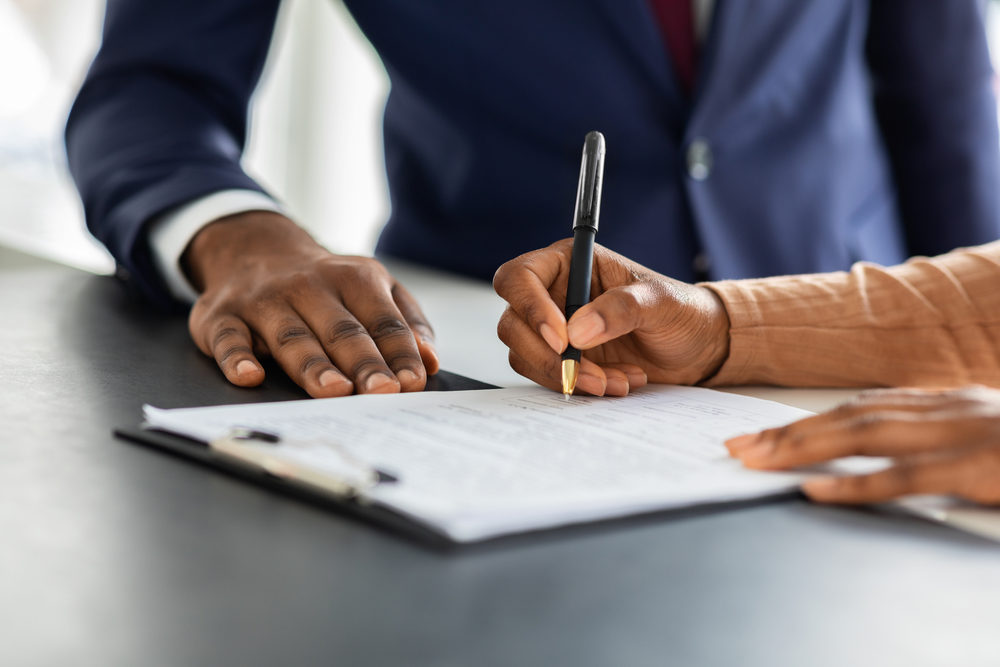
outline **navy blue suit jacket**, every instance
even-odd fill
[[[506,260],[569,235],[583,136],[594,128],[605,133],[608,145],[600,242],[656,270],[691,281],[695,256],[706,254],[712,279],[845,269],[857,259],[896,264],[911,254],[932,254],[1000,238],[1000,216],[997,121],[987,49],[978,0],[719,0],[691,98],[680,92],[663,39],[646,0],[507,0],[503,2],[381,0],[344,2],[382,58],[392,85],[384,116],[384,144],[393,211],[379,240],[379,251],[487,279]],[[239,168],[249,101],[267,51],[279,0],[109,0],[104,39],[68,120],[67,141],[71,169],[81,192],[89,226],[149,296],[166,301],[165,290],[150,264],[142,228],[151,218],[189,200],[224,188],[260,188]],[[706,179],[692,179],[687,161],[692,142],[704,142],[712,156]]]

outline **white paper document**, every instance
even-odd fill
[[[722,441],[729,437],[801,419],[810,412],[764,400],[691,387],[650,386],[623,398],[572,397],[568,402],[559,394],[537,387],[528,388],[358,396],[273,403],[167,410],[145,407],[146,425],[206,442],[221,440],[236,426],[280,435],[280,442],[248,444],[274,470],[304,471],[330,479],[344,478],[360,462],[398,478],[366,489],[363,497],[461,543],[500,535],[671,508],[755,498],[790,491],[804,478],[802,474],[749,471],[728,456]]]

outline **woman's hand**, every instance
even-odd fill
[[[622,395],[649,382],[683,384],[695,384],[714,374],[728,356],[729,320],[722,302],[711,290],[667,278],[602,247],[595,246],[590,303],[579,309],[567,324],[563,314],[572,243],[569,239],[519,257],[501,266],[494,279],[495,291],[510,304],[497,326],[499,337],[510,349],[509,358],[512,369],[536,382],[557,391],[561,389],[561,353],[569,343],[584,352],[577,387],[593,395]]]
[[[932,391],[896,389],[866,392],[853,401],[826,413],[801,420],[784,427],[733,438],[726,443],[731,455],[740,459],[747,467],[759,469],[786,469],[854,455],[889,457],[894,461],[888,469],[868,475],[815,478],[804,483],[802,489],[812,500],[836,503],[866,503],[879,502],[910,494],[948,494],[985,504],[1000,504],[1000,391],[976,386],[956,390]]]

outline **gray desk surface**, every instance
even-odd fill
[[[142,402],[171,406],[285,399],[301,395],[278,378],[254,392],[230,388],[188,341],[184,319],[155,315],[128,301],[115,281],[0,250],[0,350],[0,423],[6,431],[0,446],[0,664],[145,665],[313,664],[370,665],[1000,665],[1000,548],[984,540],[907,516],[817,506],[795,499],[732,509],[661,515],[451,553],[432,551],[345,516],[269,493],[161,454],[113,439],[111,428],[136,422]],[[505,368],[502,346],[492,341],[493,323],[440,326],[456,314],[494,317],[499,308],[479,285],[458,283],[445,292],[434,277],[415,273],[409,283],[439,323],[446,367],[468,373],[486,350],[500,359],[480,366],[485,380],[518,382]]]

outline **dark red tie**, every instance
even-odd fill
[[[692,91],[697,65],[698,47],[695,36],[692,0],[649,0],[664,37],[679,80],[684,91],[688,93]]]

